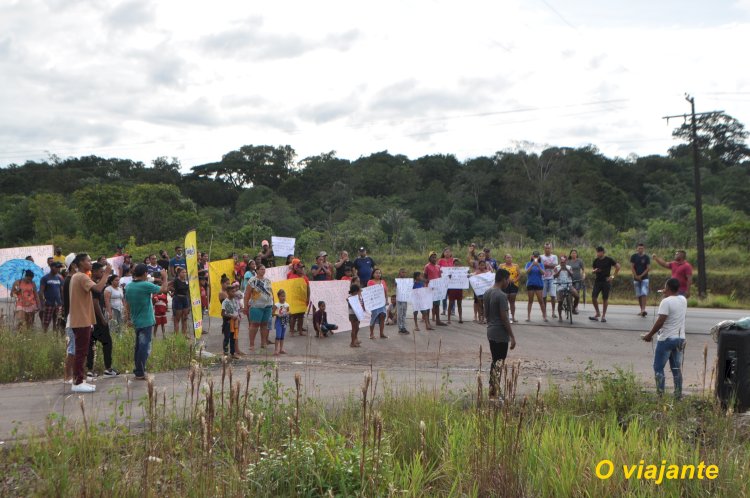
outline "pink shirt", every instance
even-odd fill
[[[667,264],[671,270],[672,278],[676,278],[679,282],[679,287],[678,292],[685,294],[688,289],[688,278],[692,276],[692,267],[686,260],[680,263],[673,261]]]
[[[438,265],[442,268],[443,267],[453,267],[454,263],[453,258],[448,259],[444,259],[442,258],[438,261]]]
[[[440,267],[436,264],[428,263],[424,268],[424,273],[427,279],[431,280],[440,278],[442,273]]]

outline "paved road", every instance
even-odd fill
[[[333,399],[347,396],[356,392],[361,384],[363,371],[371,366],[379,376],[379,383],[406,389],[439,389],[446,383],[451,389],[474,388],[479,361],[479,351],[482,346],[482,367],[485,379],[490,360],[484,327],[468,321],[429,332],[423,331],[405,336],[397,334],[395,327],[387,327],[388,339],[369,340],[367,331],[359,335],[364,344],[358,349],[349,348],[349,334],[345,333],[329,338],[296,337],[288,339],[286,347],[289,353],[278,361],[280,382],[287,387],[294,387],[294,373],[301,373],[306,395]],[[641,341],[640,337],[653,323],[655,310],[650,307],[648,318],[639,317],[634,306],[611,306],[606,324],[589,321],[587,317],[592,308],[588,305],[571,326],[554,321],[542,323],[538,310],[532,312],[532,322],[513,325],[519,346],[510,353],[509,360],[520,362],[520,391],[533,392],[539,378],[545,387],[551,383],[567,386],[575,382],[587,366],[610,371],[616,368],[632,369],[639,379],[652,383],[652,345]],[[21,435],[43,429],[47,416],[52,413],[64,415],[73,421],[80,420],[79,397],[59,381],[9,384],[0,387],[0,441],[14,439],[14,428]],[[708,334],[710,327],[723,319],[736,319],[750,315],[750,310],[727,310],[688,309],[687,342],[684,369],[686,391],[702,389],[703,347],[708,344],[708,378],[715,360],[715,345]],[[84,396],[89,419],[109,420],[116,412],[115,407],[127,397],[135,400],[131,408],[134,423],[144,417],[138,402],[146,393],[145,383],[132,381],[128,375],[98,381],[98,392]],[[181,407],[187,383],[187,371],[182,371],[155,374],[157,391],[166,393],[168,401],[174,396],[176,406]],[[252,386],[261,386],[265,362],[274,362],[274,357],[264,351],[234,363],[235,378],[244,378],[246,367],[252,368]],[[218,352],[222,348],[217,319],[213,321],[206,342],[208,351]],[[220,379],[221,368],[211,368],[213,379]],[[245,331],[240,346],[246,351],[247,336]],[[464,309],[471,310],[471,303],[467,301]],[[124,419],[117,414],[118,423]]]

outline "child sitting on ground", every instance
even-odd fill
[[[313,325],[316,332],[316,337],[326,337],[333,334],[333,331],[337,330],[338,326],[334,324],[329,324],[327,320],[326,305],[325,301],[318,301],[318,310],[313,315]]]
[[[386,325],[395,325],[397,322],[397,305],[396,296],[395,294],[390,297],[390,303],[387,308]]]

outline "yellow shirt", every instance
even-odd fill
[[[510,276],[510,280],[514,285],[518,285],[519,281],[519,269],[518,265],[514,263],[510,265],[504,263],[499,267],[509,272]]]

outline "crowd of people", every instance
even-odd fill
[[[99,343],[103,354],[105,377],[120,374],[112,365],[112,332],[121,333],[127,323],[135,329],[134,375],[136,379],[146,379],[146,366],[153,336],[161,326],[162,337],[166,336],[168,310],[171,303],[173,331],[187,336],[192,320],[186,260],[182,246],[175,247],[174,256],[170,258],[166,251],[147,255],[138,263],[119,245],[113,257],[121,258],[122,263],[115,272],[104,255],[94,261],[85,253],[64,257],[59,246],[47,261],[47,271],[36,288],[33,271],[29,271],[13,285],[17,326],[22,330],[33,326],[35,316],[39,313],[44,331],[52,327],[66,334],[68,344],[65,377],[76,392],[92,392],[96,388],[91,382],[98,376],[93,368],[95,343]],[[538,302],[543,322],[548,322],[548,300],[552,318],[562,319],[560,292],[570,292],[573,297],[572,313],[577,314],[588,268],[574,249],[557,257],[551,243],[545,243],[542,252],[534,251],[522,266],[514,262],[513,254],[505,254],[501,263],[494,259],[489,249],[470,244],[465,259],[455,257],[449,246],[439,255],[431,250],[424,266],[417,271],[398,270],[397,279],[412,278],[412,289],[427,287],[432,280],[441,278],[447,267],[465,267],[470,275],[495,274],[495,286],[484,294],[472,293],[474,322],[487,325],[494,363],[505,357],[508,347],[492,345],[492,341],[515,345],[510,325],[517,322],[516,297],[522,289],[521,278],[524,274],[527,297],[526,322],[531,321],[534,302]],[[303,313],[291,313],[284,291],[273,294],[271,281],[265,275],[266,269],[277,265],[270,243],[264,240],[257,256],[230,254],[235,261],[233,275],[222,275],[220,297],[224,354],[237,358],[247,355],[240,348],[239,335],[243,318],[248,322],[249,353],[254,352],[258,334],[260,349],[274,345],[274,355],[286,354],[284,343],[287,335],[308,335]],[[396,325],[400,334],[408,334],[407,315],[409,303],[398,300],[396,292],[391,294],[383,273],[365,247],[359,247],[357,259],[351,260],[347,251],[341,251],[335,261],[329,261],[327,252],[320,251],[308,271],[301,258],[291,255],[286,258],[287,279],[302,279],[306,281],[349,280],[349,297],[360,296],[363,287],[382,286],[387,305],[370,312],[369,339],[387,339],[385,325]],[[673,261],[668,262],[656,255],[648,256],[642,243],[629,260],[640,315],[645,317],[652,260],[670,270],[677,287],[674,294],[689,297],[692,269],[684,251],[677,251]],[[592,302],[595,313],[589,320],[605,322],[612,282],[623,267],[600,246],[590,266],[593,275]],[[433,301],[431,309],[413,313],[414,331],[420,331],[420,321],[427,330],[451,324],[454,317],[463,324],[464,290],[449,289],[445,299]],[[327,337],[339,327],[328,322],[326,302],[311,303],[315,337]],[[209,306],[208,254],[200,252],[198,263],[202,308],[206,314]],[[351,323],[351,347],[360,347],[358,316],[349,301],[349,319]],[[498,303],[506,308],[502,313],[496,309]],[[494,289],[502,289],[501,297]]]

